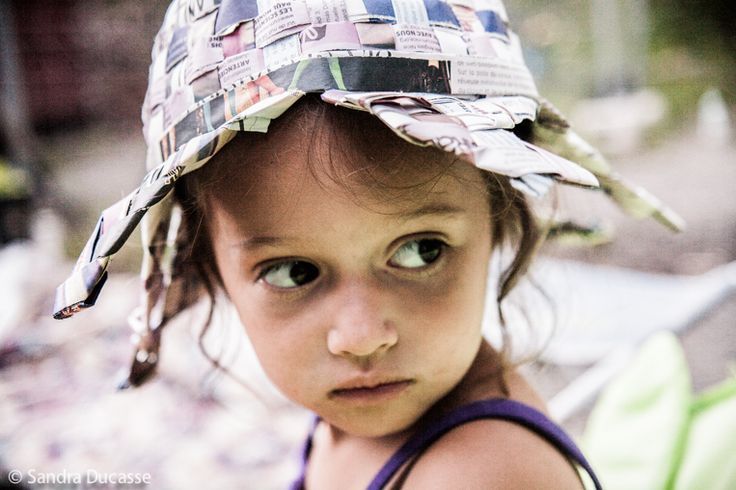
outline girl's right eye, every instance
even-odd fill
[[[260,276],[266,283],[274,287],[284,289],[292,289],[309,283],[316,279],[319,275],[319,271],[316,266],[310,263],[302,261],[287,261],[266,268]]]

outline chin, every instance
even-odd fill
[[[339,431],[354,437],[367,438],[380,438],[393,436],[406,431],[412,427],[421,416],[421,413],[415,413],[397,414],[395,409],[391,409],[387,409],[373,411],[373,410],[355,414],[346,418],[341,416],[339,420],[331,420],[327,417],[323,417],[328,423]]]

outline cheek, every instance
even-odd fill
[[[292,400],[303,405],[308,405],[310,390],[315,387],[312,381],[316,370],[323,365],[327,354],[325,341],[321,339],[319,333],[315,328],[316,319],[306,312],[301,315],[287,315],[282,311],[275,310],[269,302],[264,305],[257,297],[259,292],[250,290],[251,294],[241,291],[241,296],[231,296],[231,300],[237,311],[242,324],[263,370],[274,385],[286,396]]]
[[[425,287],[409,290],[399,296],[398,308],[406,325],[415,324],[406,334],[416,336],[418,342],[425,345],[427,350],[438,349],[442,351],[464,349],[466,345],[473,344],[480,336],[485,300],[488,265],[490,253],[490,240],[475,246],[466,247],[453,258],[440,280],[428,282]],[[420,318],[422,325],[415,325]]]

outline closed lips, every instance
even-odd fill
[[[413,380],[403,379],[404,380],[399,380],[375,383],[357,383],[333,390],[329,393],[334,396],[376,392],[406,386],[413,383]]]

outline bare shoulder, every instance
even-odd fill
[[[501,488],[506,489],[583,489],[582,484],[576,470],[568,459],[551,444],[533,432],[517,424],[499,420],[478,420],[460,426],[450,431],[431,446],[418,460],[409,474],[402,489],[457,488],[458,482],[462,482],[462,488],[475,489]]]

